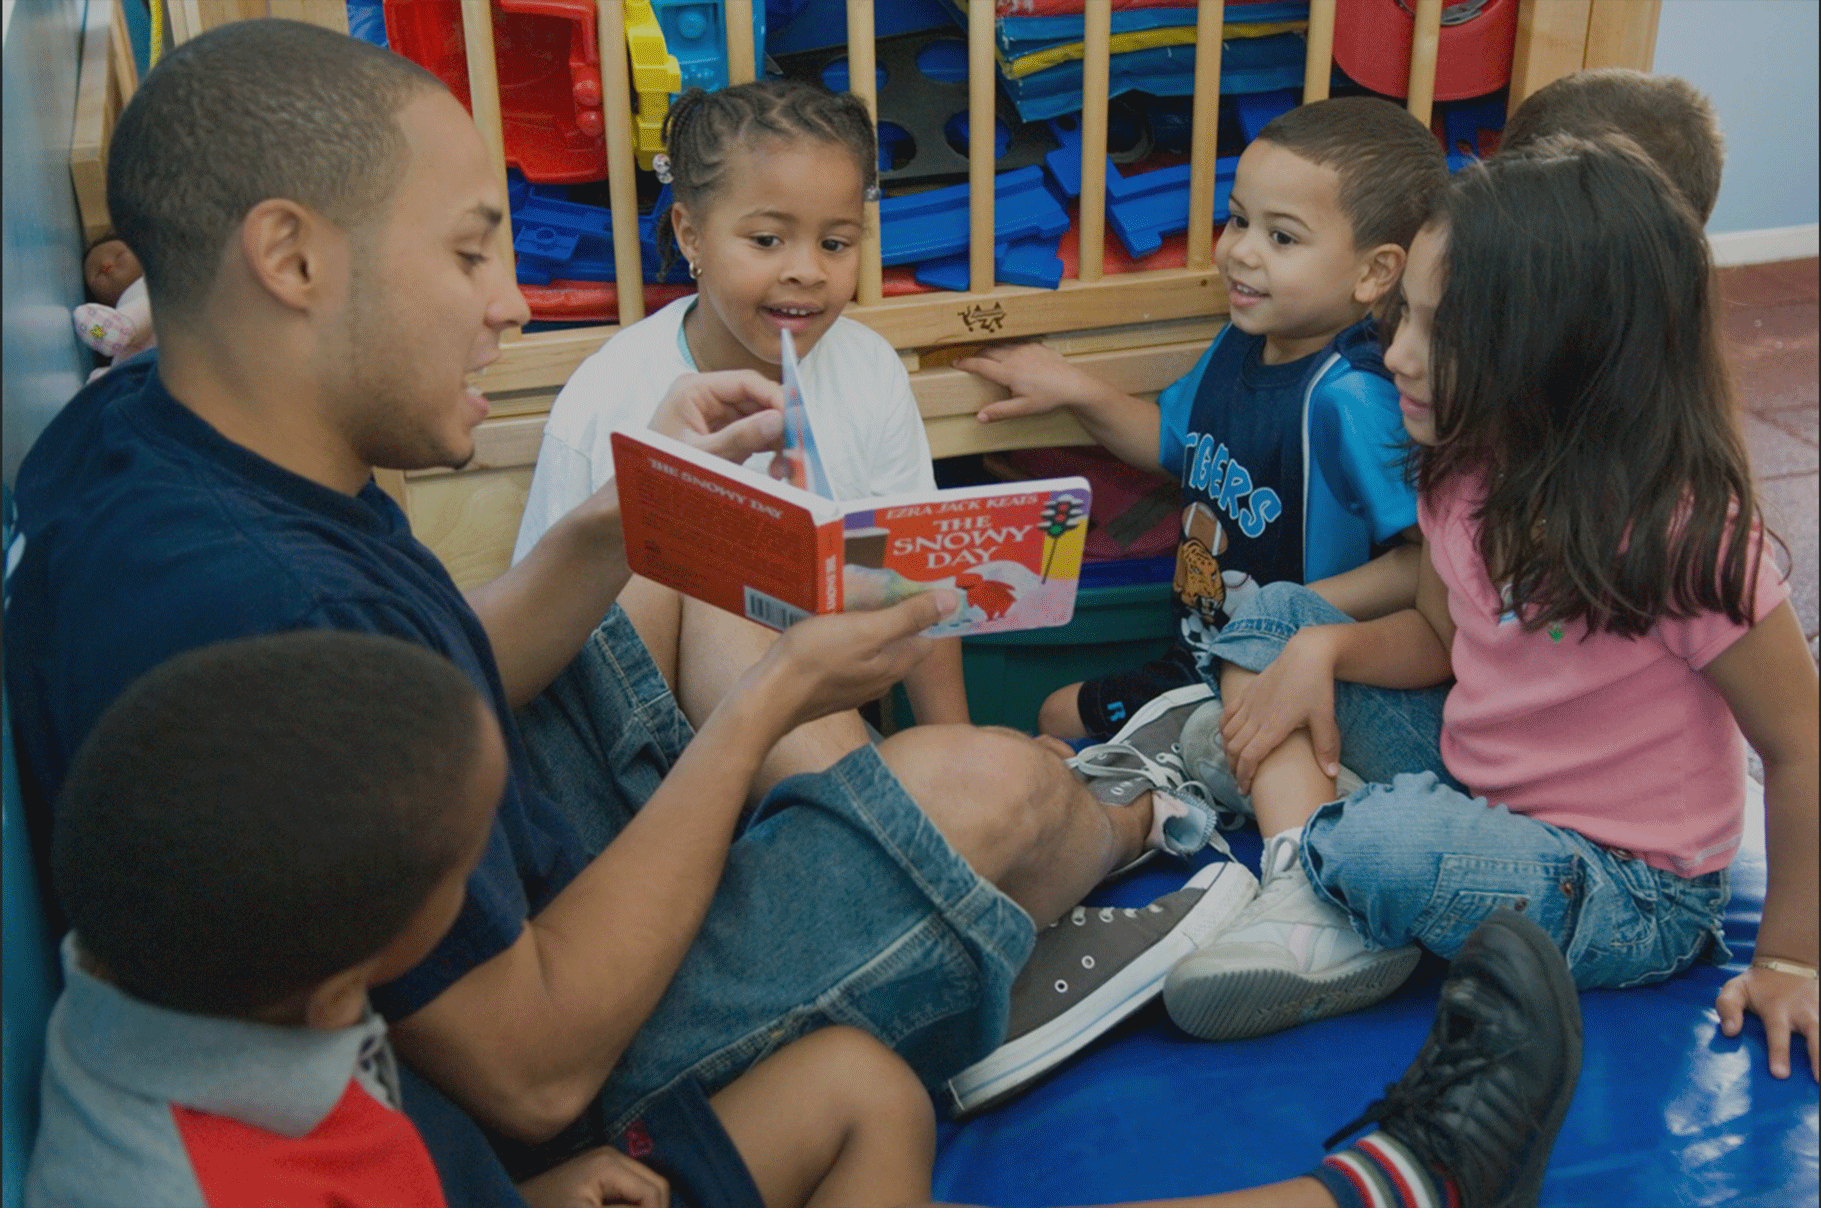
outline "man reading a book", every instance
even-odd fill
[[[463,466],[488,405],[470,382],[529,315],[498,245],[507,203],[472,119],[438,80],[400,57],[310,25],[256,19],[217,27],[169,53],[122,114],[109,154],[108,204],[121,234],[144,262],[161,345],[80,391],[44,431],[18,474],[18,535],[8,555],[5,671],[38,838],[74,751],[116,692],[147,668],[183,650],[238,636],[315,627],[393,634],[445,654],[495,710],[511,755],[507,789],[454,928],[420,965],[372,993],[402,1055],[533,1167],[615,1135],[653,1099],[688,1081],[712,1091],[791,1039],[835,1021],[870,1029],[934,1085],[994,1047],[1005,1032],[1008,988],[1042,927],[1142,847],[1150,807],[1101,808],[1052,752],[1008,730],[921,726],[772,787],[749,815],[743,810],[762,761],[801,724],[877,695],[919,659],[952,594],[928,593],[876,612],[816,617],[790,629],[758,663],[729,681],[692,639],[703,607],[628,575],[612,487],[569,515],[509,574],[463,595],[371,471]],[[744,372],[681,380],[653,426],[736,460],[779,439],[779,387]]]

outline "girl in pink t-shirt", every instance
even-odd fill
[[[1764,1020],[1771,1072],[1788,1076],[1792,1031],[1805,1037],[1812,1073],[1821,1074],[1817,997],[1817,674],[1765,536],[1719,345],[1706,240],[1694,213],[1634,144],[1555,139],[1460,173],[1411,247],[1395,339],[1385,358],[1398,386],[1419,489],[1425,551],[1414,609],[1354,625],[1285,589],[1233,623],[1220,728],[1197,750],[1192,719],[1183,753],[1215,792],[1251,807],[1266,838],[1261,895],[1229,932],[1173,969],[1164,996],[1177,1023],[1210,1039],[1253,1035],[1368,1003],[1396,988],[1421,945],[1448,956],[1489,911],[1520,908],[1558,940],[1581,987],[1642,985],[1729,955],[1721,935],[1729,864],[1742,838],[1748,739],[1763,761],[1770,882],[1754,959],[1717,997],[1723,1031],[1737,1035],[1748,1008]],[[1449,679],[1435,759],[1335,800],[1341,755],[1358,767],[1423,710],[1373,705]]]

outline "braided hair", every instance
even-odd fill
[[[836,93],[811,83],[780,77],[770,77],[713,91],[690,88],[671,107],[662,128],[675,199],[695,211],[721,188],[727,162],[734,149],[750,147],[762,140],[815,140],[850,152],[869,196],[877,188],[877,144],[873,122],[864,102],[851,92]],[[678,248],[670,209],[666,209],[655,225],[663,275],[676,261]]]

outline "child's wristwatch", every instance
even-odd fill
[[[1821,975],[1815,967],[1773,957],[1754,957],[1750,966],[1801,977],[1811,980],[1817,980]]]

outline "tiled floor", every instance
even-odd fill
[[[1792,560],[1792,601],[1814,655],[1821,630],[1821,556],[1817,528],[1818,495],[1821,491],[1821,439],[1818,435],[1821,402],[1818,398],[1818,297],[1821,293],[1821,261],[1808,259],[1720,270],[1720,290],[1723,333],[1759,491],[1770,522],[1788,545]]]

